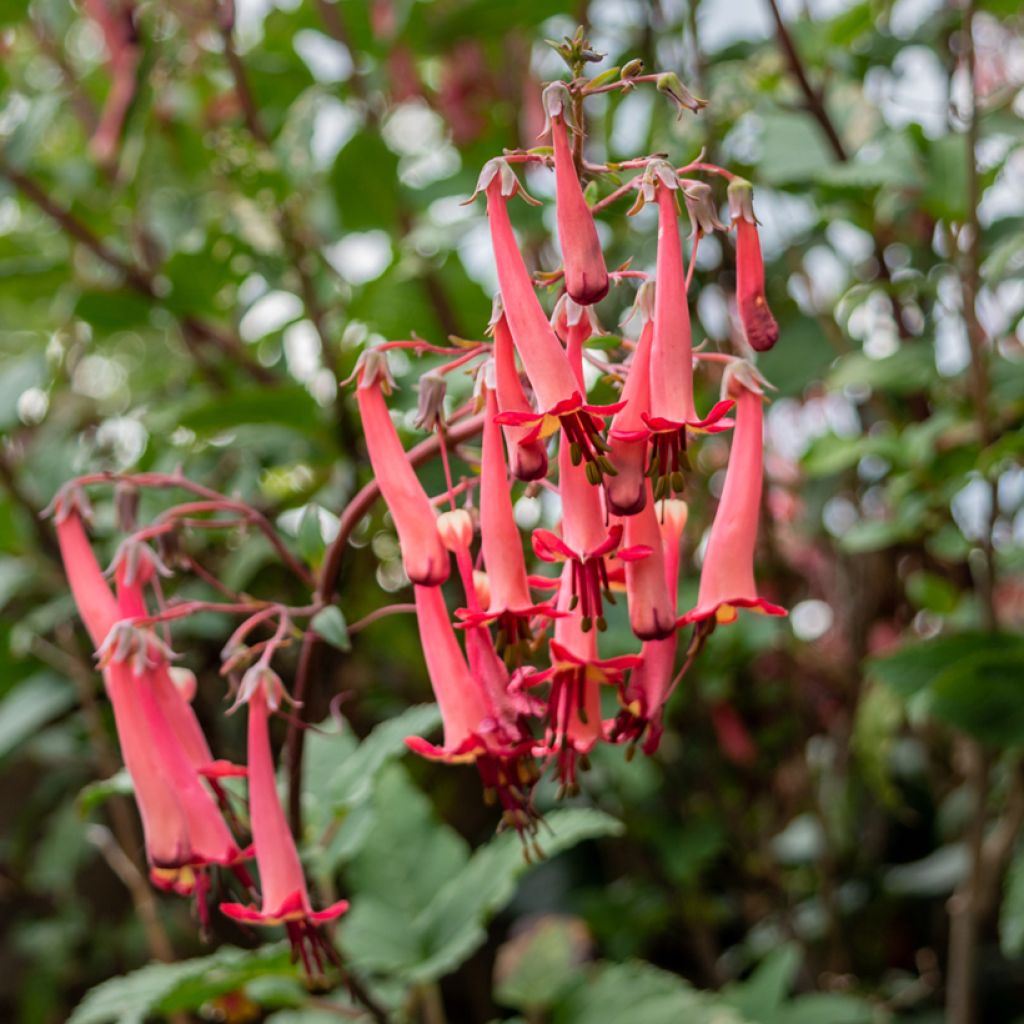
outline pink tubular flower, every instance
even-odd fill
[[[485,190],[492,242],[503,305],[514,344],[542,410],[537,413],[504,412],[500,417],[502,424],[533,427],[526,437],[528,441],[541,440],[561,429],[581,458],[595,465],[600,451],[601,418],[617,411],[617,406],[603,407],[587,405],[569,362],[536,296],[531,279],[517,245],[507,210],[508,198],[523,190],[510,166],[504,160],[494,159],[486,164],[480,175],[477,192]]]
[[[578,768],[589,768],[587,756],[596,744],[607,737],[608,731],[601,718],[600,685],[620,686],[623,672],[640,664],[639,656],[622,656],[603,660],[598,657],[596,632],[584,628],[579,607],[574,608],[570,566],[566,566],[562,574],[558,603],[558,609],[569,613],[555,622],[555,636],[550,645],[551,667],[543,672],[526,674],[519,679],[519,686],[531,686],[550,682],[547,704],[545,739],[536,752],[542,756],[554,755],[557,759],[561,795],[572,795],[578,792]]]
[[[485,664],[486,651],[482,646],[475,649],[475,671],[470,671],[449,618],[441,589],[415,586],[414,591],[421,642],[432,688],[442,716],[444,732],[443,745],[438,747],[419,737],[406,737],[406,745],[420,756],[450,763],[475,763],[489,799],[496,796],[503,810],[503,822],[517,829],[523,837],[536,833],[538,818],[531,801],[531,791],[537,776],[528,756],[531,744],[508,728],[502,709],[496,708],[486,689],[488,673],[496,668],[493,661]],[[481,629],[470,644],[481,644]]]
[[[630,673],[629,685],[619,693],[623,708],[616,721],[612,737],[618,742],[634,743],[644,738],[643,750],[649,755],[656,751],[663,731],[662,714],[673,677],[677,649],[678,635],[674,630],[668,637],[644,641],[641,653],[642,663]],[[665,577],[672,610],[676,610],[681,541],[687,518],[687,505],[679,499],[667,499],[659,503],[657,516],[659,520]]]
[[[307,974],[323,973],[322,955],[336,964],[338,956],[334,948],[320,932],[318,926],[343,914],[349,908],[346,900],[339,901],[322,911],[313,911],[297,850],[278,796],[268,725],[270,708],[278,705],[282,690],[280,679],[268,667],[258,664],[247,672],[248,680],[243,679],[243,690],[250,690],[247,703],[248,725],[247,737],[250,819],[262,894],[262,908],[236,903],[221,903],[221,913],[245,924],[270,926],[284,924],[294,952],[301,956]]]
[[[556,211],[559,239],[563,255],[566,290],[572,299],[583,306],[601,301],[608,292],[609,279],[592,213],[587,203],[578,177],[569,137],[569,122],[571,117],[572,99],[564,83],[554,82],[544,90],[543,99],[552,135],[556,181]]]
[[[498,621],[498,652],[508,650],[512,658],[522,654],[522,648],[532,641],[531,619],[538,615],[550,615],[550,605],[534,603],[530,594],[520,535],[514,517],[500,428],[496,421],[498,410],[496,393],[485,385],[486,416],[484,425],[480,493],[480,525],[484,564],[487,571],[490,601],[486,610],[461,609],[457,614],[466,624],[477,625]]]
[[[653,282],[644,282],[638,292],[635,307],[642,317],[642,329],[628,369],[621,395],[623,406],[611,421],[608,434],[610,446],[608,458],[616,473],[605,480],[605,493],[609,511],[614,515],[631,516],[642,510],[647,494],[645,476],[647,465],[647,447],[650,434],[643,419],[649,412],[650,380],[650,352],[653,336]]]
[[[390,384],[385,355],[371,351],[363,354],[356,395],[369,456],[376,478],[397,530],[406,575],[415,584],[431,586],[442,584],[449,576],[449,559],[437,530],[435,513],[406,456],[384,400],[384,388]]]
[[[515,360],[515,349],[500,298],[496,297],[491,326],[494,339],[495,387],[499,413],[525,414],[532,417],[533,412],[522,386]],[[528,440],[527,436],[533,431],[533,426],[502,425],[508,452],[509,465],[512,476],[525,482],[544,478],[548,471],[548,456],[544,441],[539,439]]]
[[[624,540],[628,549],[638,550],[644,548],[651,552],[645,557],[625,560],[625,578],[630,624],[635,635],[644,640],[663,639],[675,632],[675,604],[667,582],[661,534],[649,482],[645,482],[648,493],[646,501],[641,511],[624,519]]]
[[[112,707],[123,759],[132,782],[143,828],[151,879],[156,886],[186,895],[196,892],[199,909],[205,925],[205,894],[209,886],[205,869],[210,865],[235,866],[244,858],[208,791],[204,789],[187,755],[164,716],[149,679],[148,655],[143,651],[143,672],[134,672],[128,644],[118,643],[125,656],[105,658],[104,681]],[[56,529],[68,579],[80,614],[98,649],[103,650],[116,632],[123,613],[105,581],[86,534],[81,517],[82,497],[73,493],[59,497],[56,506]],[[133,645],[148,643],[144,634],[132,638]]]
[[[779,329],[765,298],[764,268],[756,220],[753,211],[752,188],[750,182],[737,177],[728,186],[730,214],[736,228],[736,296],[740,319],[747,340],[754,350],[760,352],[770,350],[778,340]]]
[[[649,164],[640,198],[653,191],[659,211],[654,322],[650,369],[650,411],[643,419],[652,433],[651,471],[656,480],[655,497],[661,498],[684,489],[683,471],[686,466],[687,430],[713,432],[727,428],[721,421],[732,405],[731,401],[718,402],[705,419],[699,418],[694,407],[691,328],[676,198],[680,183],[672,167],[663,161]]]
[[[787,611],[758,597],[754,577],[754,560],[761,500],[763,468],[763,395],[759,377],[750,365],[736,361],[723,379],[723,389],[734,395],[737,401],[736,425],[722,494],[710,533],[702,566],[698,604],[680,620],[681,624],[697,622],[712,618],[719,623],[735,622],[738,608],[748,608],[768,615],[785,615]]]

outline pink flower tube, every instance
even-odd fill
[[[713,432],[726,429],[729,424],[720,422],[732,405],[731,400],[717,403],[706,418],[699,418],[694,407],[691,328],[676,199],[679,181],[670,165],[654,163],[648,169],[659,211],[654,322],[650,369],[650,411],[643,419],[652,433],[652,475],[656,477],[655,497],[661,498],[684,489],[683,471],[686,467],[687,430]]]
[[[308,975],[323,973],[322,956],[337,962],[337,953],[318,929],[319,925],[339,917],[349,908],[347,900],[338,901],[322,911],[313,911],[299,856],[278,795],[274,762],[269,736],[269,701],[277,702],[280,682],[270,669],[255,666],[248,671],[262,674],[263,683],[253,687],[247,703],[248,724],[247,735],[250,819],[262,894],[262,908],[236,903],[221,903],[221,913],[245,924],[266,926],[284,925],[293,948],[301,956]]]
[[[513,510],[500,427],[497,422],[498,408],[495,391],[484,385],[486,414],[483,436],[480,494],[480,526],[484,563],[487,572],[490,600],[486,611],[461,610],[456,614],[466,623],[474,625],[498,622],[498,651],[510,650],[515,655],[534,638],[530,620],[539,615],[551,614],[550,605],[535,603],[530,594],[522,545]]]
[[[568,121],[571,117],[572,99],[564,83],[554,82],[544,90],[543,98],[552,136],[556,181],[556,215],[559,239],[563,256],[566,290],[573,300],[582,305],[589,305],[600,301],[608,293],[609,279],[592,212],[587,204],[578,176],[570,142]]]
[[[438,533],[435,513],[404,451],[384,400],[383,386],[388,381],[385,358],[382,353],[369,352],[364,354],[356,396],[372,468],[397,530],[405,572],[414,585],[433,586],[443,583],[449,576],[449,558]]]
[[[485,165],[478,182],[478,191],[485,191],[492,243],[503,306],[514,344],[541,409],[534,414],[510,412],[502,413],[500,419],[503,424],[518,426],[530,425],[533,429],[526,436],[529,441],[544,439],[560,429],[579,450],[583,459],[596,464],[600,446],[601,417],[613,414],[618,407],[605,408],[587,405],[570,363],[541,306],[516,241],[507,210],[508,198],[523,190],[507,162],[496,158]]]
[[[639,512],[647,499],[646,473],[650,432],[644,421],[650,410],[650,356],[654,330],[652,314],[645,315],[645,308],[652,302],[653,285],[646,281],[638,293],[636,307],[641,313],[643,324],[627,373],[621,396],[623,407],[611,421],[608,434],[610,445],[609,459],[616,473],[605,480],[605,492],[609,511],[614,515],[631,516]]]
[[[728,375],[724,384],[737,400],[736,424],[723,491],[710,533],[702,566],[698,604],[680,620],[681,624],[697,622],[712,618],[719,623],[732,623],[737,617],[737,608],[747,608],[767,615],[785,615],[787,611],[758,597],[754,577],[754,558],[759,521],[763,471],[763,396],[753,374],[739,370]]]
[[[760,352],[770,350],[778,340],[779,328],[765,297],[764,268],[756,219],[753,212],[752,187],[749,181],[738,177],[731,182],[728,188],[730,211],[736,230],[736,297],[741,323],[747,340],[754,350]]]
[[[536,832],[538,817],[532,806],[531,792],[537,776],[528,758],[530,743],[508,727],[506,708],[497,706],[489,697],[484,673],[495,668],[493,662],[485,663],[486,649],[471,647],[477,671],[472,672],[460,647],[440,589],[416,586],[414,590],[421,643],[433,692],[441,713],[444,731],[443,745],[438,747],[419,737],[406,737],[406,745],[421,757],[451,763],[472,763],[476,765],[487,792],[495,794],[503,809],[503,822],[516,828],[524,838]],[[484,640],[478,633],[470,643],[478,645]]]

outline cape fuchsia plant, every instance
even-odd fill
[[[476,766],[487,800],[501,807],[500,827],[517,830],[527,856],[542,856],[535,788],[549,767],[562,795],[578,793],[593,748],[605,743],[656,753],[665,705],[718,624],[736,621],[738,609],[785,614],[755,590],[755,562],[762,486],[764,381],[751,361],[776,340],[777,328],[767,306],[751,185],[701,158],[677,165],[661,154],[600,166],[585,160],[585,101],[592,95],[651,84],[685,111],[702,107],[673,74],[642,75],[635,65],[588,80],[582,69],[593,57],[580,34],[561,49],[574,74],[543,92],[553,148],[510,151],[485,163],[476,190],[484,195],[498,282],[489,340],[439,346],[420,340],[380,342],[361,353],[352,379],[373,479],[341,513],[341,526],[322,563],[311,572],[257,509],[175,474],[89,475],[67,484],[54,501],[56,530],[70,588],[97,655],[144,828],[153,884],[195,898],[205,925],[213,871],[226,868],[243,899],[218,901],[221,914],[247,925],[282,925],[310,976],[339,963],[328,929],[347,908],[345,899],[315,910],[296,845],[299,772],[292,761],[291,829],[277,790],[269,720],[288,700],[298,716],[310,667],[302,656],[292,698],[277,671],[296,639],[307,652],[335,598],[338,566],[354,527],[380,496],[390,513],[414,603],[424,664],[445,728],[440,744],[412,735],[406,745],[424,759]],[[222,649],[222,673],[248,724],[248,766],[216,761],[187,698],[171,676],[173,622],[210,611],[240,620]],[[258,529],[311,596],[303,607],[235,593],[182,549],[195,530]],[[693,345],[687,295],[701,238],[728,229],[718,216],[725,181],[736,242],[737,353],[705,352]],[[733,430],[727,474],[702,558],[698,605],[678,619],[679,578],[700,546],[698,534],[687,535],[688,505],[680,496],[704,489],[687,454],[704,436]],[[555,173],[555,215],[564,266],[531,276],[512,224],[509,200],[526,194],[515,171],[520,164]],[[649,202],[658,209],[656,270],[607,269],[594,216],[633,193],[633,214]],[[416,426],[432,436],[406,452],[387,403],[396,386],[387,359],[393,348],[443,359],[420,379]],[[116,484],[123,537],[114,560],[115,597],[98,566],[86,529],[85,488]],[[604,336],[594,304],[635,285],[635,338]],[[163,581],[187,568],[215,592],[215,600],[165,599]],[[189,492],[141,528],[134,520],[141,489]],[[456,370],[476,375],[475,401],[446,414],[445,381]],[[703,417],[695,405],[695,371],[721,371],[721,399]],[[544,495],[547,520],[526,531],[516,521],[519,485],[528,496]],[[438,497],[427,494],[415,467],[437,455],[448,485]],[[606,617],[624,595],[631,644],[613,644]],[[689,261],[684,258],[680,219],[684,211],[691,226]],[[610,175],[636,174],[597,199]],[[245,802],[227,783],[231,774],[245,778]],[[411,606],[380,608],[363,623]],[[451,468],[455,457],[465,465],[460,480]],[[481,448],[465,447],[482,432]],[[254,860],[258,885],[245,865]]]

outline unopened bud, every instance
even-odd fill
[[[445,427],[444,403],[446,395],[447,385],[445,377],[433,371],[422,376],[419,384],[418,407],[414,424],[417,428],[428,432]]]
[[[664,159],[656,159],[648,163],[641,178],[638,190],[637,198],[627,215],[632,216],[639,212],[648,203],[653,203],[656,198],[656,189],[659,184],[672,190],[680,190],[682,186],[677,173],[671,163]]]
[[[727,190],[730,217],[734,223],[741,219],[751,223],[756,223],[753,207],[753,187],[750,181],[743,178],[738,177],[730,181]]]
[[[444,546],[450,551],[454,553],[468,548],[472,541],[474,530],[472,518],[466,509],[455,509],[443,513],[438,517],[437,526]]]
[[[657,77],[657,89],[669,97],[682,109],[687,109],[697,114],[708,102],[693,95],[674,72],[666,72]]]
[[[657,511],[663,534],[667,534],[677,542],[682,535],[688,519],[688,505],[684,500],[677,498],[668,498],[661,501],[658,506]]]
[[[368,348],[361,353],[357,360],[353,376],[358,379],[358,387],[367,388],[379,383],[383,393],[389,395],[397,386],[389,366],[386,351],[376,348]]]
[[[542,93],[542,102],[545,113],[545,125],[543,135],[550,131],[551,118],[559,118],[574,131],[578,131],[573,115],[572,95],[564,82],[556,81],[546,86]]]
[[[181,666],[173,666],[168,669],[171,680],[175,687],[184,699],[189,703],[193,702],[197,689],[197,679],[195,673],[189,669]]]
[[[687,210],[692,226],[691,237],[699,232],[706,235],[714,232],[727,230],[726,225],[719,219],[713,191],[709,184],[702,182],[695,182],[684,189],[683,194]]]
[[[258,662],[243,674],[236,698],[228,713],[233,711],[243,704],[249,702],[254,695],[261,690],[268,707],[272,711],[276,711],[283,700],[295,704],[288,694],[279,675],[269,666]]]
[[[508,161],[503,158],[497,157],[489,160],[485,163],[479,175],[474,192],[462,205],[466,205],[472,202],[481,192],[486,192],[493,182],[498,181],[500,195],[509,199],[518,194],[528,203],[535,206],[542,204],[527,193]]]

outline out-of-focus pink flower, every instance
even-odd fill
[[[413,583],[426,586],[439,585],[447,579],[450,571],[449,558],[438,533],[435,513],[425,492],[420,484],[401,444],[384,400],[384,388],[390,385],[384,353],[370,351],[364,354],[356,394],[368,452],[375,476],[396,527],[406,574]]]
[[[762,352],[771,349],[779,338],[779,328],[765,297],[764,268],[756,220],[753,210],[752,184],[744,179],[736,177],[728,186],[730,213],[736,229],[736,296],[739,315],[747,341],[755,351]]]
[[[137,84],[137,73],[142,57],[135,25],[134,3],[117,3],[111,7],[106,0],[85,0],[84,6],[88,14],[101,29],[108,54],[108,65],[110,76],[110,86],[99,123],[90,142],[90,149],[98,163],[109,165],[116,161],[125,122],[135,96]]]
[[[600,301],[608,293],[609,279],[592,212],[583,195],[569,139],[569,124],[572,114],[572,99],[564,83],[554,82],[544,90],[543,100],[552,137],[556,180],[556,213],[558,232],[563,258],[566,290],[573,300],[582,305],[589,305]]]
[[[733,705],[728,700],[717,700],[712,705],[710,711],[712,723],[720,750],[726,758],[734,764],[742,766],[751,764],[757,758],[757,746],[745,724]]]
[[[758,596],[754,578],[754,563],[763,479],[763,395],[758,376],[747,363],[735,363],[727,373],[722,385],[737,399],[736,421],[724,487],[711,530],[702,566],[698,605],[681,619],[681,623],[691,623],[713,618],[719,623],[731,623],[737,618],[737,609],[745,608],[771,615],[786,615],[786,610]]]

